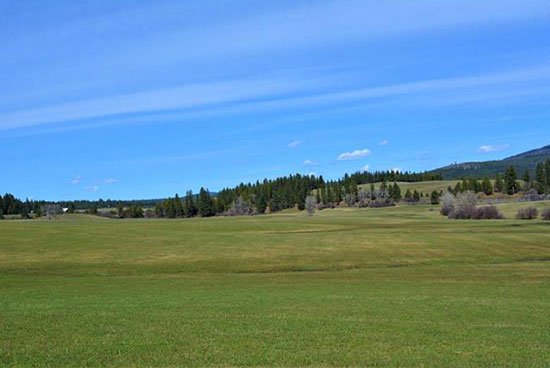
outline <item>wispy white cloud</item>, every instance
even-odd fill
[[[340,160],[355,160],[360,159],[369,155],[370,151],[367,149],[360,149],[349,152],[345,152],[340,154],[337,159]]]
[[[430,0],[381,2],[372,0],[343,0],[339,1],[306,2],[307,5],[286,6],[261,12],[244,11],[235,6],[244,16],[230,15],[227,20],[215,18],[215,12],[205,6],[175,11],[169,7],[159,5],[141,6],[135,5],[122,11],[103,14],[95,19],[83,19],[80,24],[66,22],[47,32],[17,36],[5,53],[11,62],[26,55],[27,44],[29,38],[38,38],[45,46],[56,42],[71,45],[78,50],[87,46],[74,40],[106,39],[95,55],[90,55],[90,63],[97,63],[98,59],[109,66],[125,65],[130,59],[138,66],[181,61],[198,60],[219,55],[228,55],[286,49],[360,39],[369,39],[477,24],[512,22],[525,19],[542,18],[548,15],[548,3],[544,0],[488,0],[481,2],[474,0],[461,0],[459,8],[455,2]],[[128,41],[127,29],[140,29],[148,36]],[[186,22],[180,22],[184,13],[192,13],[193,17]],[[111,60],[105,60],[104,54],[112,55]],[[178,29],[174,29],[173,24],[178,24]],[[223,11],[224,16],[230,9]]]
[[[287,145],[288,148],[295,148],[302,144],[302,140],[294,140],[290,142]]]
[[[361,167],[361,171],[369,171],[369,165],[368,164]]]
[[[506,150],[511,146],[507,144],[502,144],[500,145],[483,145],[478,148],[478,151],[484,153],[497,152]]]
[[[118,183],[119,180],[117,179],[112,178],[108,178],[104,180],[104,183],[107,184],[111,184]]]
[[[134,113],[179,109],[190,109],[232,102],[242,102],[250,99],[263,97],[311,88],[319,82],[311,80],[293,80],[282,78],[275,79],[247,79],[195,84],[135,93],[84,100],[39,108],[0,114],[0,130],[12,129],[52,123],[107,116]]]
[[[391,169],[391,171],[396,172],[402,172],[402,169],[398,167],[395,167]]]
[[[307,159],[303,162],[303,166],[314,166],[318,164],[314,161]]]
[[[93,186],[88,186],[84,188],[85,191],[90,192],[97,192],[99,190],[99,186],[97,185],[91,185]]]
[[[306,175],[309,176],[316,176],[318,175],[314,172],[310,172]]]
[[[380,146],[384,146],[388,144],[389,143],[388,140],[384,139],[380,141],[379,144]]]
[[[502,101],[503,96],[494,92],[506,90],[506,100],[526,95],[523,89],[506,87],[519,83],[550,81],[550,67],[543,66],[481,75],[419,81],[415,82],[337,91],[325,93],[313,92],[315,88],[328,82],[319,79],[311,80],[290,80],[286,78],[269,80],[252,79],[193,85],[133,94],[108,97],[99,99],[85,100],[58,105],[9,113],[0,114],[0,130],[6,130],[80,119],[104,117],[114,117],[112,122],[93,122],[89,124],[126,124],[154,122],[159,122],[157,114],[170,113],[170,116],[163,116],[162,121],[181,121],[186,118],[258,112],[262,111],[335,105],[343,102],[350,103],[393,98],[407,98],[420,104],[463,104],[495,98]],[[550,88],[533,88],[528,96],[532,101],[534,97],[550,95]],[[301,97],[289,97],[284,94],[303,89],[310,89]],[[147,112],[147,114],[129,119],[123,115],[134,113]],[[462,96],[469,96],[466,102]],[[90,126],[83,125],[79,128],[85,128]]]
[[[80,184],[82,179],[83,179],[83,176],[81,175],[76,175],[78,176],[74,176],[76,177],[70,181],[70,184],[76,185]]]

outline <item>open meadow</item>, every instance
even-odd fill
[[[512,219],[517,208],[528,204],[502,204],[505,220],[449,220],[439,215],[437,206],[402,206],[379,209],[345,209],[323,210],[308,218],[304,212],[246,217],[172,220],[162,219],[139,219],[117,220],[81,215],[68,215],[58,220],[0,221],[0,366],[236,366],[541,366],[548,366],[550,359],[550,223],[540,220],[524,221]]]

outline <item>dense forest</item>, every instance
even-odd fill
[[[321,176],[313,176],[297,174],[250,183],[242,183],[233,188],[225,188],[215,194],[210,192],[205,188],[201,188],[198,194],[189,191],[181,198],[177,193],[173,198],[151,200],[119,201],[115,200],[46,202],[40,201],[21,200],[8,193],[0,197],[0,217],[7,215],[20,215],[24,218],[29,217],[51,216],[64,212],[84,212],[112,217],[157,217],[176,218],[200,216],[205,217],[220,215],[248,215],[275,212],[290,208],[307,209],[314,207],[318,209],[330,208],[342,205],[362,207],[376,207],[389,206],[401,201],[412,203],[418,202],[424,194],[408,190],[403,194],[397,182],[417,182],[443,180],[439,174],[386,171],[357,172],[337,180],[326,180]],[[503,175],[496,175],[491,182],[489,177],[463,179],[447,190],[453,193],[467,191],[482,192],[488,195],[499,193],[512,195],[520,192],[540,194],[550,193],[550,159],[536,165],[535,178],[527,171],[520,177],[513,166],[509,167]],[[443,193],[434,191],[426,194],[432,204],[438,203],[439,196]]]

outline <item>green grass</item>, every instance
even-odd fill
[[[433,190],[446,192],[449,186],[453,189],[457,182],[462,182],[459,180],[441,180],[439,181],[433,181],[411,182],[397,182],[403,194],[404,194],[408,188],[411,192],[415,190],[424,194],[430,194]],[[360,188],[367,190],[369,189],[370,183],[365,185],[360,185]],[[375,188],[379,188],[381,183],[375,183]],[[389,181],[388,185],[392,183]]]
[[[111,220],[79,215],[68,216],[56,221],[0,221],[0,366],[10,366],[378,366],[547,366],[550,358],[550,225],[539,220],[525,221],[511,219],[490,221],[448,220],[439,215],[435,206],[402,206],[383,209],[342,209],[322,211],[309,218],[301,212],[255,217],[178,220]],[[506,214],[528,204],[502,204]]]

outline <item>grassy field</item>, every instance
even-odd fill
[[[437,213],[437,208],[423,205],[376,209],[341,209],[321,211],[309,219],[303,212],[253,217],[176,220],[111,220],[75,214],[56,221],[0,221],[0,366],[8,366],[364,366],[549,366],[550,354],[550,224],[540,220],[522,221],[512,219],[518,204],[502,204],[502,208],[511,219],[478,221],[445,219]]]

